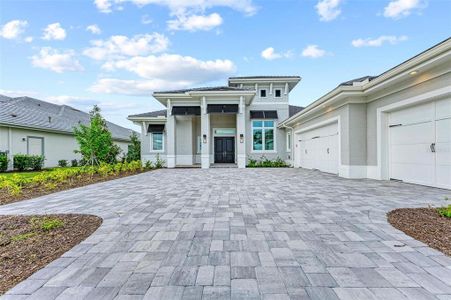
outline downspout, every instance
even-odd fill
[[[9,159],[8,166],[8,170],[13,170],[13,160],[12,143],[12,128],[10,127],[8,127],[8,151],[7,156]]]

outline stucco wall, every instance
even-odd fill
[[[0,151],[10,150],[12,156],[16,154],[27,154],[27,137],[39,137],[44,139],[44,153],[45,159],[44,166],[45,168],[58,166],[58,160],[64,160],[81,159],[80,154],[75,154],[74,150],[79,149],[78,143],[73,135],[46,132],[42,131],[15,128],[11,128],[2,126],[0,129]],[[128,143],[124,142],[114,142],[122,149],[123,153],[127,153]],[[12,145],[11,150],[9,147],[9,131],[12,135]]]

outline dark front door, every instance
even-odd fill
[[[234,163],[235,161],[235,148],[234,137],[215,137],[214,141],[215,141],[214,149],[215,153],[215,163]]]

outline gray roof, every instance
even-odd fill
[[[294,76],[291,75],[287,76],[245,76],[229,77],[229,80],[238,79],[263,79],[280,78],[288,78],[299,79],[302,77],[298,76]]]
[[[289,117],[293,116],[294,115],[304,109],[304,107],[299,106],[289,105]]]
[[[138,114],[133,115],[129,115],[129,117],[166,117],[167,111],[167,109],[163,109],[165,110],[161,110],[149,112]]]
[[[144,113],[140,114],[131,115],[128,117],[155,117],[166,116],[167,112],[166,108],[165,110],[161,110]],[[303,109],[304,107],[289,105],[289,117],[293,116],[295,114]]]
[[[241,88],[226,86],[217,86],[215,87],[203,87],[187,89],[172,90],[166,91],[160,91],[154,92],[154,94],[165,93],[171,94],[178,93],[183,93],[195,91],[251,91],[255,89],[247,88]]]
[[[339,86],[352,86],[354,82],[362,82],[368,79],[370,81],[378,77],[379,76],[365,76],[357,78],[344,82],[340,83]]]
[[[90,120],[89,114],[66,105],[58,105],[28,97],[22,97],[12,98],[0,95],[0,124],[4,124],[16,126],[68,133],[73,133],[73,128],[81,124],[87,124]],[[132,130],[122,127],[107,121],[107,125],[114,139],[129,140]]]

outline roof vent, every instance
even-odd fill
[[[15,114],[11,114],[12,117],[17,117],[17,115]]]

